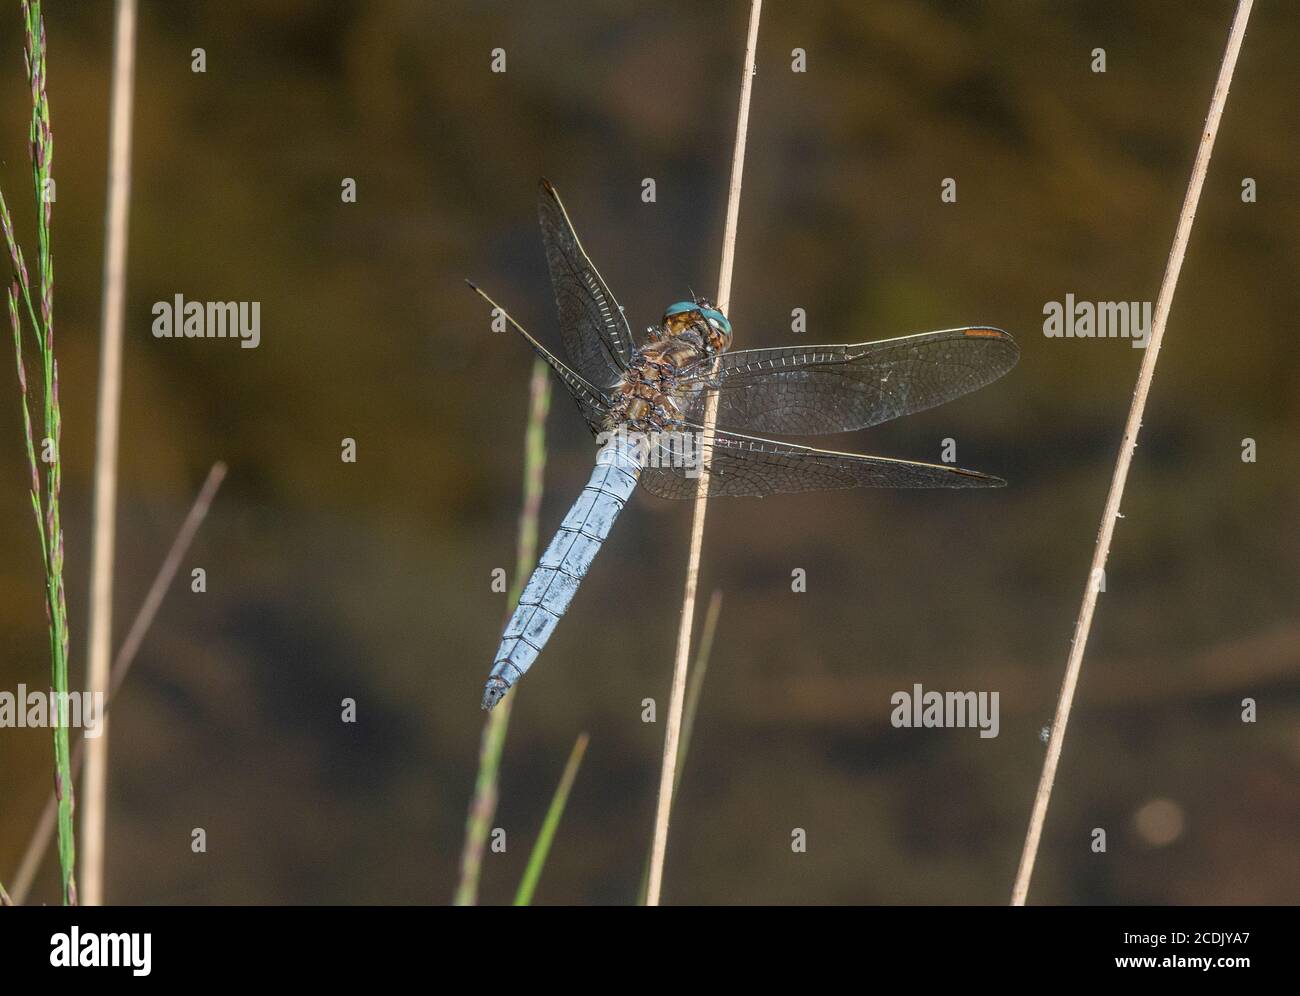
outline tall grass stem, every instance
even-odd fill
[[[219,462],[213,465],[158,571],[113,661],[108,692],[105,701],[105,716],[111,707],[128,673],[146,634],[150,628],[184,558],[226,474],[226,464]],[[57,800],[52,794],[36,825],[15,876],[13,894],[15,902],[21,905],[25,902],[54,832]],[[84,761],[83,738],[72,751],[72,776],[76,777]]]
[[[674,778],[673,792],[675,797],[679,789],[689,750],[719,617],[722,597],[721,590],[714,590],[706,613],[694,663],[690,670],[683,714],[683,719]],[[645,905],[651,856],[648,849],[637,894],[637,905]]]
[[[459,879],[453,901],[455,905],[470,906],[477,902],[483,857],[497,803],[500,764],[513,701],[518,694],[517,690],[488,714],[481,737],[480,756],[474,791],[467,815]],[[515,574],[507,600],[506,619],[518,602],[524,584],[535,563],[546,454],[545,441],[545,422],[550,403],[549,369],[543,360],[536,359],[531,374],[529,414],[525,432],[524,493],[518,528]]]
[[[552,799],[516,894],[514,906],[526,906],[530,904],[566,805],[570,791],[575,780],[589,741],[588,734],[583,731],[576,740]]]
[[[678,790],[691,742],[720,613],[722,594],[721,590],[714,590],[704,620],[694,664],[689,673],[673,788],[674,797]]]
[[[117,0],[112,68],[108,174],[101,324],[101,348],[97,408],[91,574],[87,658],[87,691],[107,693],[110,680],[110,662],[123,326],[124,322],[136,22],[136,0]],[[103,904],[109,730],[106,716],[100,734],[87,745],[81,800],[82,901],[85,906]]]
[[[1012,894],[1011,905],[1024,906],[1032,876],[1091,625],[1117,519],[1171,305],[1212,152],[1253,1],[1239,0],[1174,236],[1153,317],[1151,335],[1144,354],[1105,505],[1075,627],[1059,699]]]
[[[683,713],[689,655],[706,513],[709,476],[707,470],[711,452],[710,438],[716,421],[717,393],[710,391],[706,401],[701,456],[707,472],[700,475],[694,507],[690,546],[674,665],[653,834],[649,881],[645,905],[659,906]],[[752,0],[742,77],[717,299],[718,309],[729,314],[742,180],[762,0]]]
[[[62,901],[67,905],[76,905],[74,814],[74,787],[71,772],[68,726],[69,716],[68,691],[69,632],[64,579],[65,545],[61,526],[62,434],[58,370],[54,348],[53,293],[54,278],[51,245],[52,208],[55,195],[52,168],[54,148],[47,88],[47,41],[40,0],[23,0],[20,7],[24,20],[24,54],[32,106],[28,140],[36,214],[39,312],[33,303],[32,284],[5,199],[0,194],[0,221],[13,269],[13,280],[6,297],[13,333],[30,476],[30,496],[41,547],[50,648],[54,769]],[[44,434],[37,448],[30,411],[30,394],[22,348],[23,334],[20,300],[41,358],[41,396]],[[43,486],[36,454],[45,466]]]

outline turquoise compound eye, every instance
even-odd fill
[[[729,321],[721,312],[715,309],[707,308],[702,308],[701,312],[706,319],[714,323],[725,333],[730,335],[732,331]]]
[[[669,306],[664,313],[664,319],[688,312],[697,310],[698,306],[692,302],[678,302]]]

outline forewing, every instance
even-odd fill
[[[610,387],[629,366],[632,354],[632,335],[623,311],[583,249],[557,193],[547,180],[542,180],[539,191],[539,215],[548,265],[556,300],[563,343],[571,364],[584,378],[597,387]]]
[[[796,346],[738,351],[721,355],[716,380],[719,401],[716,425],[719,429],[742,432],[806,435],[854,431],[945,403],[998,379],[1015,365],[1019,351],[1013,338],[998,328],[970,327],[852,345]],[[687,419],[702,423],[711,361],[706,361],[679,381],[680,405]]]
[[[609,409],[609,400],[601,390],[593,386],[542,345],[501,306],[494,301],[486,292],[471,281],[467,280],[469,287],[490,305],[533,350],[538,357],[548,364],[563,386],[575,402],[593,434],[598,434],[603,430]]]

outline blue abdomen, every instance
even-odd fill
[[[641,467],[637,451],[620,435],[599,450],[596,466],[587,485],[572,507],[535,568],[506,627],[483,696],[483,709],[491,709],[533,664],[567,608],[616,519],[635,488]]]

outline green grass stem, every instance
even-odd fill
[[[584,732],[579,735],[575,742],[549,807],[537,840],[531,853],[514,901],[514,906],[526,906],[530,905],[557,829],[563,814],[571,788],[575,780],[589,741],[588,735]]]
[[[459,881],[453,900],[455,905],[474,905],[477,901],[483,857],[497,803],[500,765],[514,694],[511,694],[489,713],[482,733],[479,763],[474,792],[468,810]],[[550,403],[549,367],[539,359],[534,362],[530,383],[529,415],[525,433],[524,498],[519,520],[515,574],[507,600],[506,619],[513,612],[537,557],[538,528],[546,454],[545,441],[545,422]]]
[[[39,313],[33,301],[31,281],[6,202],[0,193],[0,223],[9,251],[14,276],[7,295],[24,421],[25,442],[31,476],[31,502],[36,516],[44,568],[51,661],[51,687],[54,694],[54,786],[58,801],[57,828],[63,903],[76,905],[73,785],[68,734],[68,660],[69,634],[64,586],[64,547],[60,510],[62,463],[58,368],[54,352],[53,269],[50,234],[54,194],[52,168],[54,146],[46,85],[46,37],[40,0],[23,0],[21,8],[25,24],[24,55],[32,102],[29,141],[37,224]],[[44,437],[37,448],[30,412],[29,388],[23,356],[21,299],[40,356]],[[44,487],[41,482],[40,461],[46,464]]]

